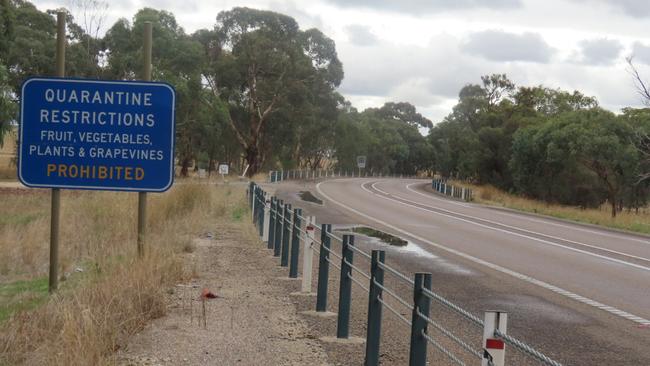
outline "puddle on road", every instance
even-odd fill
[[[319,199],[315,196],[309,191],[300,191],[298,194],[300,198],[304,201],[314,203],[321,205],[323,204],[323,201]]]
[[[408,255],[418,260],[425,260],[429,263],[434,262],[435,268],[445,272],[463,275],[474,275],[475,273],[467,268],[450,262],[426,250],[417,244],[379,230],[363,226],[344,226],[333,229],[342,234],[354,234],[363,237],[367,243],[379,246],[384,246],[389,256],[391,252]]]
[[[390,245],[403,247],[408,245],[408,241],[392,235],[372,228],[361,226],[353,227],[351,229],[352,232],[364,235],[370,237],[376,238],[385,243]]]

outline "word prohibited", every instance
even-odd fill
[[[169,188],[173,182],[174,113],[175,93],[172,87],[163,83],[34,78],[27,80],[22,87],[19,160],[19,178],[25,185],[33,187],[162,192]]]

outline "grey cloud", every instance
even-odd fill
[[[650,8],[648,4],[647,0],[572,0],[573,2],[577,2],[589,5],[595,1],[609,6],[617,9],[630,16],[637,18],[642,18],[650,16]]]
[[[615,62],[623,49],[623,45],[620,41],[611,39],[595,39],[591,40],[582,40],[579,45],[580,46],[581,58],[582,63],[593,65],[609,65]]]
[[[377,44],[379,40],[376,35],[372,33],[368,27],[360,25],[348,25],[345,29],[349,39],[352,44],[359,46],[369,46]]]
[[[306,29],[314,27],[317,28],[327,34],[330,33],[330,28],[318,14],[312,14],[304,10],[304,6],[301,3],[293,1],[274,1],[276,0],[270,2],[268,8],[274,11],[288,15],[296,19],[302,29]]]
[[[639,42],[635,42],[633,46],[632,55],[635,61],[638,61],[645,64],[650,65],[650,46],[643,44]]]
[[[554,51],[544,40],[539,34],[531,33],[515,34],[497,30],[490,30],[471,34],[461,48],[467,53],[480,56],[488,60],[501,62],[516,61],[525,61],[543,63],[548,63]]]
[[[493,66],[483,61],[478,61],[459,52],[457,39],[451,36],[438,35],[426,48],[409,45],[397,45],[386,42],[379,42],[376,46],[356,47],[349,43],[340,45],[339,50],[347,74],[341,86],[341,92],[347,94],[385,97],[418,99],[421,104],[433,103],[442,99],[457,97],[459,91],[466,83],[475,82]],[[417,98],[412,98],[417,93],[423,93]]]
[[[341,7],[356,8],[366,8],[383,11],[394,11],[413,14],[432,13],[451,10],[478,8],[503,10],[504,9],[514,9],[522,7],[522,0],[492,0],[488,1],[480,0],[326,0]]]

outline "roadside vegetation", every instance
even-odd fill
[[[572,206],[556,204],[551,204],[535,199],[525,198],[519,195],[508,193],[489,185],[475,185],[454,181],[454,185],[467,187],[472,189],[474,193],[473,197],[476,202],[492,206],[501,207],[569,220],[646,234],[650,234],[650,206],[633,209],[627,209],[620,212],[614,219],[611,215],[611,208],[606,204],[593,208],[583,208]]]
[[[0,218],[0,335],[0,365],[94,365],[113,364],[113,355],[130,335],[140,330],[149,321],[165,314],[164,290],[193,276],[193,268],[183,264],[183,253],[192,252],[192,240],[207,230],[214,230],[215,222],[240,221],[247,211],[243,186],[218,186],[202,184],[177,184],[167,193],[150,195],[146,258],[137,259],[136,242],[136,227],[137,195],[129,193],[65,191],[62,197],[60,252],[61,287],[57,294],[50,296],[47,291],[49,232],[49,190],[22,190],[0,191],[3,214]]]
[[[275,169],[355,169],[356,155],[367,155],[367,173],[439,175],[480,185],[490,185],[510,193],[548,203],[594,209],[608,203],[611,216],[645,207],[650,199],[650,108],[624,108],[617,114],[600,107],[596,99],[579,91],[561,90],[542,85],[515,85],[507,76],[498,73],[475,78],[459,90],[457,103],[442,121],[432,121],[421,115],[409,101],[396,101],[359,111],[337,91],[345,73],[333,40],[317,29],[302,29],[294,18],[277,12],[238,7],[215,14],[215,25],[188,34],[169,11],[143,7],[129,18],[123,18],[112,24],[101,24],[101,16],[94,25],[80,24],[81,15],[105,10],[111,4],[102,0],[77,3],[93,5],[89,8],[70,7],[68,17],[68,58],[66,69],[70,77],[133,80],[140,72],[143,23],[153,22],[153,79],[171,83],[177,91],[176,155],[184,177],[195,167],[213,171],[218,163],[227,163],[239,172],[248,164],[248,176]],[[7,132],[19,105],[20,85],[29,76],[54,74],[55,22],[52,12],[42,12],[27,1],[0,0],[0,139]],[[643,100],[650,103],[650,95],[630,58],[630,82],[636,84]]]

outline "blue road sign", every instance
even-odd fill
[[[22,91],[19,139],[19,158],[18,175],[21,182],[31,187],[162,192],[173,184],[175,92],[172,86],[162,83],[43,78],[30,78],[23,83]]]

